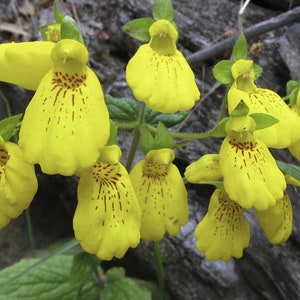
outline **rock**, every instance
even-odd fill
[[[295,80],[300,80],[300,59],[299,61],[300,53],[300,23],[296,24],[295,24],[289,28],[287,30],[284,35],[280,38],[280,45],[279,52],[281,56],[289,70],[290,74],[290,77]]]

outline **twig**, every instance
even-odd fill
[[[295,8],[285,13],[279,15],[266,21],[261,22],[252,26],[248,28],[244,31],[246,38],[251,38],[262,33],[264,33],[281,27],[287,25],[300,21],[300,6]],[[187,57],[188,62],[192,65],[203,62],[210,58],[212,58],[220,54],[227,49],[232,48],[237,38],[238,37],[232,37],[216,44],[211,47],[199,51]]]

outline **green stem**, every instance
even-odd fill
[[[170,133],[174,138],[187,139],[207,139],[212,137],[214,132],[214,129],[211,130],[207,132],[201,133],[188,133],[170,132]],[[149,128],[151,132],[155,133],[157,132],[157,128],[153,127],[149,125],[148,124],[148,128]]]
[[[31,252],[31,256],[34,258],[36,256],[35,249],[35,242],[33,232],[33,228],[31,218],[30,211],[28,207],[25,211],[27,226],[28,235],[29,239]]]
[[[157,273],[158,278],[159,286],[163,291],[164,288],[164,271],[162,255],[161,250],[160,243],[158,242],[153,242],[154,246],[155,258],[156,259]]]
[[[138,127],[136,127],[134,131],[133,138],[129,152],[126,164],[126,168],[129,173],[129,171],[130,169],[134,159],[137,148],[139,143],[140,135],[140,131]],[[139,120],[139,124],[142,125],[144,121],[144,117],[146,105],[144,104],[143,104],[140,115]]]
[[[222,104],[218,120],[218,124],[224,117],[227,109],[227,98],[228,88],[226,91],[226,95]]]

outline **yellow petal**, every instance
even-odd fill
[[[234,131],[230,131],[231,127],[231,121],[228,121],[227,125],[229,131],[228,135],[224,140],[221,146],[219,157],[220,168],[224,179],[224,187],[230,198],[239,203],[242,207],[247,208],[253,207],[258,210],[263,210],[275,205],[276,201],[282,198],[286,188],[286,184],[284,176],[277,166],[275,161],[265,144],[253,137],[251,131],[238,132]],[[250,117],[233,118],[234,123],[241,121],[241,129]],[[234,128],[237,128],[237,124],[234,124]]]
[[[260,211],[256,211],[257,218],[265,234],[270,242],[274,245],[284,243],[289,237],[292,231],[293,223],[293,213],[291,203],[289,197],[287,193],[285,193],[284,197],[277,201],[276,205],[266,210]]]
[[[100,159],[93,167],[83,172],[80,178],[78,188],[78,202],[73,221],[75,236],[85,251],[96,255],[103,260],[109,260],[115,257],[122,258],[129,247],[136,247],[140,240],[140,226],[141,218],[139,206],[128,174],[125,168],[118,162],[112,164],[103,162]],[[105,153],[107,159],[109,151],[115,158],[120,151],[117,146],[104,148]]]
[[[216,181],[221,179],[222,178],[222,174],[220,170],[219,163],[219,155],[217,154],[207,154],[205,155],[204,155],[199,159],[191,164],[187,167],[185,172],[184,175],[189,182],[192,183],[200,183],[204,181]]]
[[[55,64],[55,68],[46,74],[34,96],[26,109],[20,132],[19,146],[23,149],[25,160],[31,164],[40,164],[42,171],[48,174],[55,174],[70,175],[81,172],[81,170],[92,166],[99,156],[101,148],[105,145],[109,135],[109,117],[100,83],[94,72],[83,64],[87,59],[85,47],[81,43],[71,40],[62,40],[56,44],[52,54]]]
[[[190,67],[180,51],[176,50],[175,44],[177,36],[173,31],[177,32],[174,26],[168,20],[161,20],[162,22],[158,21],[153,24],[150,29],[150,33],[152,36],[150,43],[141,46],[129,62],[126,69],[126,79],[128,84],[132,90],[136,99],[143,102],[152,109],[164,113],[174,113],[178,111],[182,111],[191,109],[200,97],[200,93],[195,81],[195,77]]]
[[[20,149],[16,144],[9,142],[4,143],[1,137],[0,146],[1,159],[0,168],[0,229],[6,226],[10,220],[17,217],[28,207],[37,191],[37,180],[35,174],[34,167],[23,161],[23,154]],[[5,155],[7,157],[6,162],[3,159]]]
[[[230,200],[223,188],[214,191],[213,195],[211,197],[207,213],[203,219],[198,225],[195,231],[196,241],[196,246],[199,251],[204,252],[207,259],[215,261],[218,260],[222,260],[226,261],[232,257],[240,258],[242,256],[244,248],[248,246],[250,238],[250,227],[244,216],[244,209],[236,203]]]
[[[279,122],[269,127],[255,131],[254,135],[262,141],[269,147],[276,148],[286,148],[300,139],[300,131],[294,129],[300,127],[300,118],[295,111],[290,109],[280,96],[271,90],[259,88],[250,92],[245,86],[247,84],[240,85],[235,81],[230,88],[228,92],[228,109],[230,113],[242,99],[249,108],[249,114],[256,113],[262,113],[270,115],[276,118]]]
[[[140,205],[142,215],[141,238],[147,241],[157,241],[161,240],[167,231],[171,236],[175,236],[180,231],[180,227],[188,222],[188,205],[187,192],[180,174],[176,166],[170,162],[174,159],[174,152],[170,149],[151,150],[147,155],[145,160],[138,162],[134,167],[130,173],[131,180]]]
[[[34,42],[12,43],[0,44],[0,66],[1,64],[0,81],[6,82],[15,84],[27,89],[36,90],[40,82],[46,73],[52,68],[53,64],[50,54],[55,44],[53,42],[39,41]]]

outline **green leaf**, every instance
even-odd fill
[[[150,108],[146,107],[144,119],[146,123],[153,126],[157,126],[158,123],[161,122],[168,128],[176,125],[180,123],[187,117],[189,112],[187,111],[178,112],[174,114],[165,114],[151,110]]]
[[[214,129],[211,130],[211,136],[216,137],[225,137],[227,134],[225,129],[226,125],[226,124],[230,119],[230,117],[225,117],[227,118],[222,119],[217,125]]]
[[[5,269],[0,272],[0,299],[11,300],[45,300],[58,299],[71,300],[78,299],[79,294],[82,299],[98,299],[96,298],[90,298],[91,291],[96,289],[91,282],[86,282],[83,287],[72,284],[69,280],[69,275],[73,259],[73,256],[61,255],[52,258],[44,264],[23,276],[19,277],[12,281],[10,281],[19,274],[34,264],[38,263],[41,259],[24,259],[17,263]]]
[[[58,5],[57,0],[55,0],[54,3],[54,16],[56,23],[62,23],[62,22],[64,18],[64,16],[60,10]]]
[[[231,84],[233,81],[234,80],[231,73],[231,69],[233,62],[228,60],[223,60],[219,62],[218,62],[213,69],[213,74],[216,80],[224,84]]]
[[[154,282],[150,281],[146,281],[142,280],[134,279],[139,285],[143,286],[148,289],[151,293],[151,295],[152,299],[159,300],[171,300],[171,297],[167,294],[166,290],[160,287]]]
[[[256,129],[254,130],[258,130],[266,128],[271,126],[279,122],[279,120],[272,116],[267,114],[261,113],[253,113],[248,116],[252,117],[255,121],[256,125]]]
[[[124,24],[123,31],[132,37],[140,41],[144,42],[148,42],[150,39],[149,29],[152,24],[155,21],[149,18],[140,18],[131,21],[125,25]]]
[[[240,100],[240,102],[238,104],[230,114],[230,117],[236,118],[235,117],[247,116],[249,112],[249,109],[245,102],[242,100]]]
[[[296,179],[300,181],[300,167],[296,165],[283,162],[284,161],[276,160],[276,162],[281,171],[285,174],[289,174]]]
[[[104,288],[100,292],[101,300],[122,300],[126,299],[135,300],[151,300],[151,292],[146,288],[133,279],[124,276],[123,271],[119,272],[112,269],[107,272],[108,281]],[[109,273],[113,272],[113,276]],[[120,275],[122,276],[116,276],[116,274]]]
[[[108,140],[106,144],[106,146],[108,146],[115,145],[117,142],[118,128],[115,123],[115,122],[110,119],[110,135]]]
[[[169,148],[173,149],[175,145],[173,136],[171,134],[166,127],[162,122],[159,122],[158,125],[156,134],[154,140],[154,149]]]
[[[61,39],[72,39],[84,44],[83,40],[81,35],[77,24],[75,20],[69,16],[65,16],[62,21],[61,26]]]
[[[115,98],[109,95],[105,95],[105,102],[109,111],[110,119],[111,119],[116,123],[130,123],[135,122],[138,120],[139,114],[139,108],[137,104],[133,99],[127,98]]]
[[[0,134],[5,141],[8,141],[11,137],[17,133],[18,129],[18,123],[19,123],[21,119],[23,114],[17,114],[19,115],[12,116],[4,119],[0,121]]]
[[[174,11],[173,7],[172,2],[171,0],[156,0],[153,7],[153,16],[155,20],[164,19],[166,19],[170,21],[173,21],[174,15]]]
[[[82,253],[79,253],[73,257],[72,265],[70,273],[70,282],[74,284],[79,284],[79,285],[83,284],[86,280],[93,275],[93,273],[99,265],[99,259],[94,255],[89,254],[85,252],[80,252]]]
[[[238,38],[235,43],[232,54],[233,63],[240,59],[247,59],[248,57],[248,50],[247,41],[244,34],[242,32]]]
[[[112,268],[108,270],[106,274],[107,278],[108,281],[113,282],[119,280],[124,277],[125,277],[125,272],[124,268],[120,267],[119,268],[115,267],[116,268]]]
[[[300,81],[291,80],[287,82],[286,89],[287,96],[289,97],[289,102],[291,107],[295,106],[297,102],[298,93],[300,90]]]
[[[141,128],[140,133],[141,131],[140,138],[140,142],[142,150],[142,152],[146,155],[150,150],[154,149],[154,139],[150,131],[150,130],[147,125],[143,125]]]
[[[256,80],[261,76],[263,72],[263,68],[260,66],[256,64],[253,64],[254,76],[254,80]]]

